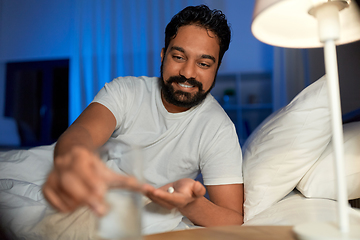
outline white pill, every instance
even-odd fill
[[[174,188],[173,187],[169,187],[167,191],[170,193],[173,193],[174,192]]]

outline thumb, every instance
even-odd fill
[[[193,195],[196,197],[201,197],[205,195],[206,191],[205,187],[198,181],[195,181],[193,187]]]
[[[112,173],[108,175],[106,180],[108,184],[109,188],[122,188],[134,191],[142,191],[142,186],[134,176],[130,176],[122,175],[116,173]]]

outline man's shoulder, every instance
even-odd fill
[[[200,113],[202,113],[198,115],[202,118],[207,121],[214,122],[218,122],[219,124],[223,124],[224,122],[231,123],[230,119],[225,111],[216,99],[210,94],[209,94],[201,105],[200,108]]]
[[[135,90],[133,91],[138,91],[141,89],[145,89],[148,91],[152,91],[152,90],[157,88],[158,84],[158,78],[156,77],[138,76],[140,77],[130,76],[126,76],[124,77],[117,77],[107,84],[108,87],[118,89],[130,91]]]
[[[158,77],[139,76],[138,77],[132,76],[127,76],[123,77],[121,76],[114,79],[112,80],[116,82],[121,82],[137,84],[145,83],[148,84],[153,84],[158,82]]]
[[[208,95],[205,99],[201,107],[202,107],[204,111],[208,111],[212,113],[217,113],[218,115],[222,115],[226,114],[224,110],[217,100],[210,94],[208,94]]]

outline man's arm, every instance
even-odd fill
[[[122,176],[115,173],[108,169],[96,154],[97,149],[105,143],[110,137],[114,130],[116,125],[116,121],[113,115],[107,108],[100,104],[96,103],[91,103],[78,118],[61,136],[58,140],[54,152],[54,168],[50,173],[46,182],[43,187],[43,191],[44,195],[50,204],[57,209],[63,212],[67,212],[72,211],[81,206],[86,205],[92,209],[98,214],[103,214],[106,210],[104,199],[104,194],[109,186],[136,189],[140,188],[135,179],[136,178]]]
[[[64,154],[68,153],[72,148],[76,146],[80,146],[90,151],[94,151],[101,146],[109,139],[115,128],[116,122],[115,118],[111,112],[104,106],[98,103],[91,103],[81,114],[76,120],[61,136],[58,140],[55,148],[54,157],[55,158]]]
[[[205,227],[223,225],[234,225],[243,223],[243,184],[216,185],[207,187],[211,202],[203,196],[205,192],[199,185],[200,183],[190,179],[186,179],[184,183],[184,179],[180,180],[164,186],[159,189],[155,189],[149,190],[148,197],[157,203],[167,208],[178,208],[180,212],[195,224],[201,226]],[[174,187],[175,191],[174,193],[169,193],[165,191],[170,185]],[[180,182],[180,187],[178,186]]]
[[[207,186],[208,193],[211,201],[208,200],[204,197],[195,200],[184,207],[179,209],[180,212],[195,224],[201,226],[207,227],[211,226],[226,225],[239,225],[243,224],[243,184],[230,184],[228,185],[219,185]]]

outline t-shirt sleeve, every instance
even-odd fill
[[[231,123],[227,123],[219,129],[218,129],[215,135],[207,146],[203,157],[200,163],[200,166],[205,186],[206,185],[214,185],[237,184],[243,184],[242,165],[242,155],[240,146],[234,125]]]
[[[119,77],[121,78],[117,78],[110,82],[105,84],[105,85],[97,94],[92,102],[100,103],[111,111],[114,116],[116,120],[116,126],[115,130],[119,128],[122,122],[128,108],[130,102],[128,98],[129,92],[131,88],[131,82],[126,78]]]

